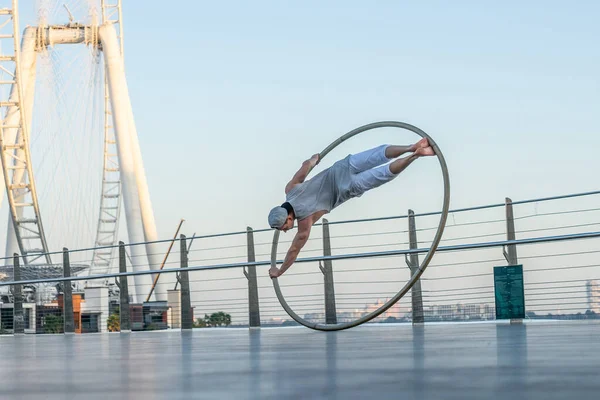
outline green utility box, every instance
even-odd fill
[[[524,287],[523,276],[523,265],[513,265],[511,266],[500,266],[494,267],[494,279],[495,299],[496,319],[525,319],[525,313]]]

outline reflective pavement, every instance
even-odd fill
[[[192,332],[136,332],[129,334],[46,335],[0,336],[0,399],[7,399],[273,399],[347,399],[351,398],[390,399],[598,399],[600,395],[600,322],[573,321],[569,322],[534,322],[518,325],[483,323],[431,324],[414,328],[410,324],[365,326],[345,331],[324,333],[303,328],[223,329],[197,329]]]

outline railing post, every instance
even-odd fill
[[[22,284],[14,284],[13,287],[13,328],[14,334],[24,334],[24,319],[22,301]],[[20,258],[18,254],[14,253],[13,258],[13,281],[21,281]]]
[[[69,334],[74,333],[75,329],[74,319],[73,304],[71,281],[63,281],[63,309],[64,331],[65,334]],[[63,248],[63,276],[66,278],[71,277],[69,254],[68,248]]]
[[[128,286],[128,276],[119,276],[120,300],[120,307],[119,311],[120,319],[120,332],[130,332],[131,330],[130,312]],[[127,273],[125,245],[121,240],[119,243],[119,273]]]
[[[324,276],[325,306],[325,315],[327,324],[337,324],[337,315],[335,297],[334,284],[332,266],[332,260],[324,260],[324,267],[319,264],[319,266]],[[323,250],[324,256],[331,256],[331,246],[329,226],[327,219],[323,219]]]
[[[514,214],[512,200],[506,196],[505,204],[507,240],[516,240],[516,236],[514,218]],[[503,247],[503,254],[509,266],[514,266],[518,265],[518,259],[516,245],[514,244],[510,244]],[[523,320],[520,318],[510,319],[510,324],[521,324]]]
[[[256,266],[246,266],[243,271],[248,281],[248,296],[249,318],[249,327],[260,327],[260,315],[258,290],[256,270]],[[253,230],[251,227],[247,227],[247,256],[248,262],[255,262],[255,250]]]
[[[416,281],[411,290],[412,296],[412,320],[413,324],[418,323],[424,323],[423,300],[422,296],[421,283],[420,279]],[[416,225],[414,211],[409,209],[408,214],[409,240],[409,249],[418,249],[418,244],[416,232]],[[419,258],[417,253],[412,253],[406,260],[411,272],[411,276],[417,272],[419,267]]]
[[[507,240],[516,240],[513,207],[512,200],[508,196],[505,200],[506,221],[507,233]],[[506,249],[503,249],[503,253],[509,265],[517,265],[518,261],[516,245],[512,244],[506,246]]]
[[[189,330],[193,328],[191,300],[188,271],[179,271],[179,281],[181,288],[181,329]],[[181,268],[188,268],[188,252],[186,244],[186,236],[182,234],[180,236],[180,246]]]

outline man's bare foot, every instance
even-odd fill
[[[426,147],[422,147],[418,148],[415,152],[418,156],[431,156],[435,155],[435,154],[433,150],[430,146]]]
[[[428,139],[427,138],[423,138],[416,143],[411,146],[411,150],[410,151],[414,152],[418,150],[420,148],[425,148],[429,147]]]

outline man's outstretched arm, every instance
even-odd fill
[[[307,225],[306,227],[301,227],[299,224],[299,228],[294,238],[283,262],[280,269],[278,269],[275,267],[270,269],[269,273],[272,278],[280,276],[295,262],[300,251],[304,246],[307,242],[310,234],[311,225]]]
[[[300,168],[294,175],[290,181],[286,186],[285,191],[286,194],[296,185],[303,182],[306,178],[310,172],[319,162],[319,154],[315,154],[309,159],[303,162]]]

